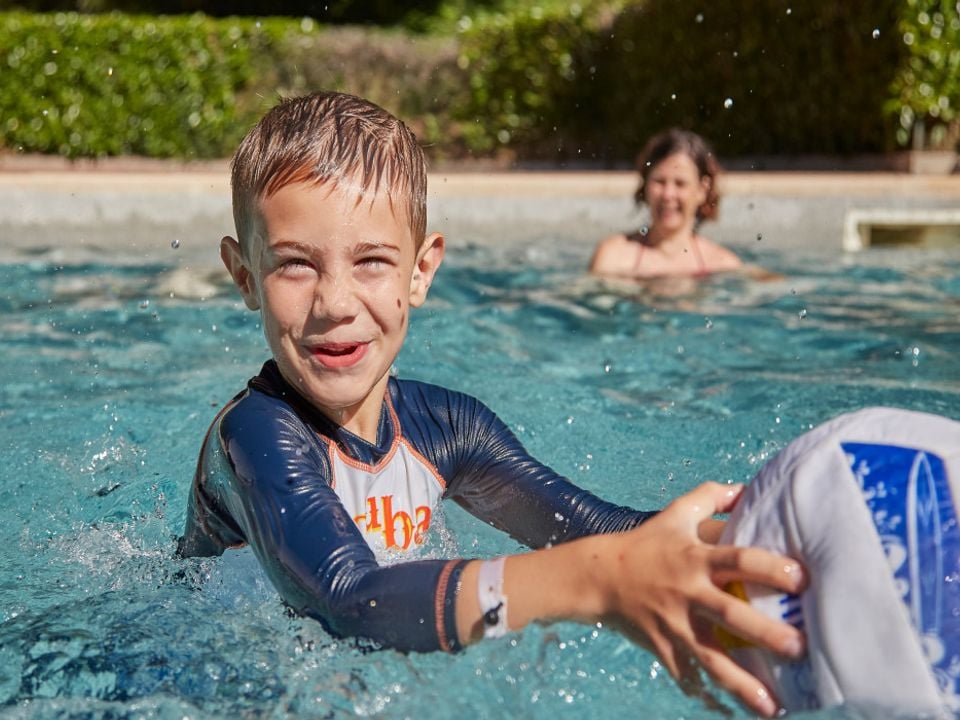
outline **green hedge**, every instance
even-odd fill
[[[0,13],[0,148],[21,152],[53,153],[72,158],[117,155],[190,158],[228,157],[251,125],[281,95],[317,89],[336,89],[364,95],[404,117],[425,142],[440,143],[443,128],[452,122],[443,114],[447,102],[466,87],[453,40],[408,37],[396,32],[322,27],[310,20],[185,17]],[[444,145],[435,147],[435,155],[464,153],[455,137]]]
[[[160,157],[220,157],[228,153],[243,135],[245,125],[260,110],[245,91],[258,58],[275,43],[271,33],[253,20],[214,21],[199,15],[178,19],[118,15],[95,16],[68,13],[49,15],[5,14],[0,23],[0,95],[2,144],[10,148],[75,157],[131,154]]]
[[[461,156],[467,151],[457,123],[450,115],[451,108],[463,105],[467,97],[467,79],[459,65],[455,38],[414,35],[398,31],[351,28],[318,28],[304,21],[288,27],[282,42],[282,49],[272,60],[270,69],[252,79],[257,93],[266,97],[302,93],[319,89],[331,89],[354,93],[374,101],[400,117],[410,126],[434,157]]]
[[[902,48],[895,31],[899,0],[833,3],[792,3],[781,0],[650,0],[630,5],[606,20],[603,5],[594,3],[577,17],[516,15],[472,28],[463,41],[471,57],[477,106],[489,101],[496,127],[521,129],[510,140],[520,158],[544,157],[543,139],[553,134],[564,140],[554,154],[567,158],[616,162],[633,156],[648,136],[668,126],[680,125],[703,133],[724,155],[864,152],[885,150],[891,145],[890,119],[883,113],[894,71],[901,60]],[[560,50],[550,48],[556,37],[562,41]],[[546,83],[535,82],[540,73],[550,78]]]
[[[547,7],[525,4],[509,14],[497,13],[482,14],[461,24],[460,65],[469,71],[471,92],[467,102],[452,111],[462,121],[468,146],[477,153],[488,154],[501,147],[513,148],[525,156],[547,159],[575,154],[579,129],[577,118],[590,102],[589,76],[581,71],[598,48],[599,28],[598,15],[576,4]]]
[[[956,147],[960,125],[960,23],[953,0],[861,0],[797,3],[786,0],[584,0],[579,4],[549,0],[534,4],[502,0],[500,12],[482,11],[455,20],[450,6],[441,24],[459,30],[442,34],[321,26],[312,20],[104,15],[0,13],[0,151],[55,153],[70,157],[128,154],[186,158],[227,157],[250,125],[278,95],[327,88],[361,94],[393,111],[412,126],[434,158],[505,155],[522,161],[628,163],[647,136],[671,124],[691,128],[711,139],[722,155],[881,152],[913,142],[939,147]]]
[[[907,50],[907,55],[891,85],[892,96],[885,105],[886,112],[898,120],[896,135],[900,145],[912,144],[937,148],[956,148],[960,137],[960,22],[960,14],[956,0],[906,0],[898,21],[897,30]]]
[[[897,0],[798,3],[781,0],[696,0],[684,3],[681,13],[673,0],[652,0],[617,17],[599,64],[598,79],[611,98],[602,119],[605,137],[597,137],[596,148],[618,155],[638,146],[645,136],[668,125],[680,125],[703,132],[723,155],[876,152],[889,149],[889,123],[883,112],[889,85],[901,58],[901,45],[895,35]]]

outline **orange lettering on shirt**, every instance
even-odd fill
[[[376,531],[381,529],[381,525],[379,519],[377,504],[377,499],[374,497],[367,498],[368,512],[366,516],[367,518],[367,530]]]
[[[411,542],[413,531],[413,523],[409,514],[401,510],[394,513],[392,507],[393,496],[385,495],[380,498],[383,505],[383,529],[386,547],[407,549]],[[397,521],[399,521],[402,538],[401,542],[397,543],[396,526]]]
[[[431,516],[431,511],[429,507],[425,506],[418,506],[416,509],[416,525],[413,539],[416,544],[420,545],[424,543],[426,539],[426,535],[429,528]]]

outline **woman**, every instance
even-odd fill
[[[650,214],[650,224],[630,234],[620,233],[604,239],[595,250],[590,266],[590,273],[608,277],[642,279],[670,276],[696,277],[741,269],[743,263],[733,252],[700,235],[697,230],[702,221],[716,218],[719,200],[717,181],[720,169],[712,151],[704,140],[694,133],[678,129],[672,129],[652,137],[638,158],[637,165],[641,179],[635,197],[638,206],[647,204]]]

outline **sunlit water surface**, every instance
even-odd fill
[[[214,413],[258,368],[267,355],[256,316],[246,311],[222,280],[193,300],[168,291],[173,264],[59,266],[41,256],[31,263],[0,265],[0,430],[4,462],[0,474],[0,712],[9,717],[323,717],[448,718],[452,717],[607,718],[627,713],[650,718],[723,717],[678,691],[652,657],[606,629],[563,623],[484,643],[455,656],[363,652],[348,641],[332,639],[313,622],[290,616],[247,552],[215,560],[179,561],[172,558],[200,440]],[[713,278],[687,295],[611,287],[583,278],[583,253],[467,246],[452,252],[425,307],[415,314],[407,344],[396,365],[400,375],[451,386],[479,396],[504,418],[534,454],[585,487],[617,502],[653,509],[704,480],[744,481],[794,436],[838,413],[880,403],[959,416],[960,256],[945,251],[883,250],[843,259],[769,254],[752,258],[786,277],[765,283]],[[516,550],[516,545],[452,506],[445,509],[456,539],[432,552],[474,555]],[[855,716],[848,708],[815,714],[818,718]]]

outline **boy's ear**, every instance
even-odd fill
[[[416,262],[411,279],[409,301],[411,306],[418,307],[422,305],[426,299],[431,284],[445,254],[445,241],[441,233],[432,233],[425,238],[417,253]]]
[[[253,275],[245,260],[239,243],[232,237],[226,236],[221,239],[220,250],[221,259],[239,290],[247,307],[251,310],[258,310],[260,306],[259,299]]]

